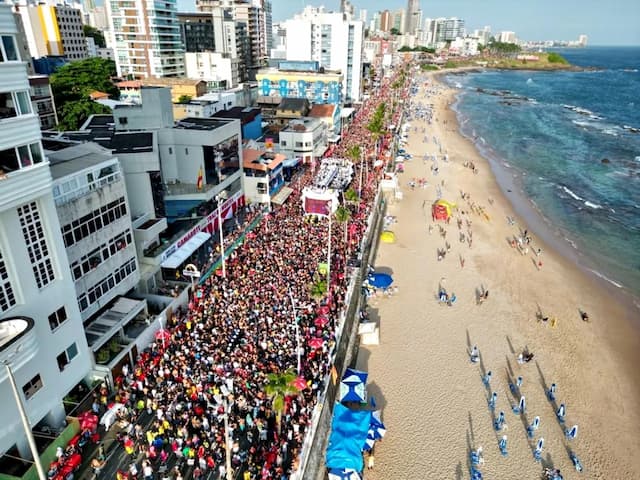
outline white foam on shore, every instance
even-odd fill
[[[601,205],[595,204],[589,201],[585,201],[584,204],[584,205],[593,209],[599,209],[603,208]]]
[[[591,272],[600,278],[604,280],[618,288],[623,288],[625,287],[621,284],[609,278],[597,271],[592,269],[587,269]]]

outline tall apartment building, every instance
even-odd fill
[[[343,95],[344,101],[348,103],[359,101],[361,86],[362,54],[364,31],[364,25],[362,21],[348,20],[342,13],[327,12],[322,8],[306,7],[302,13],[295,16],[285,22],[287,34],[286,55],[287,60],[304,61],[310,60],[319,62],[320,66],[328,70],[339,70],[344,74]]]
[[[70,61],[81,60],[89,57],[83,30],[83,20],[81,10],[64,5],[28,4],[23,2],[15,7],[21,18],[31,56],[37,58],[48,56],[64,56]]]
[[[397,29],[400,34],[405,34],[406,22],[406,11],[403,9],[399,9],[392,13],[392,17],[391,28]]]
[[[515,43],[517,42],[517,38],[515,32],[511,31],[503,31],[499,33],[498,37],[500,42],[503,43]]]
[[[216,50],[214,35],[213,15],[204,13],[178,13],[177,17],[179,22],[182,39],[185,48],[185,52],[215,52]]]
[[[184,53],[177,14],[177,0],[111,0],[106,2],[110,27],[114,39],[113,46],[118,75],[137,78],[156,77],[172,77],[184,75]]]
[[[459,37],[464,37],[465,33],[464,20],[456,17],[445,19],[445,20],[440,33],[439,29],[439,41],[452,41]]]
[[[66,418],[62,398],[89,373],[91,363],[67,258],[60,233],[60,227],[52,194],[52,180],[49,165],[43,154],[39,121],[30,102],[26,65],[19,56],[15,40],[17,29],[10,5],[1,4],[0,10],[0,164],[0,361],[10,366],[31,425],[46,423],[53,427],[60,427]],[[0,452],[10,451],[12,455],[27,459],[31,457],[8,376],[4,368],[0,372],[0,425]]]
[[[380,17],[380,21],[379,30],[385,32],[389,32],[392,27],[392,14],[389,10],[385,10],[381,13]]]
[[[420,9],[420,4],[419,0],[408,0],[407,4],[404,33],[409,34],[415,34],[416,29],[419,29],[421,22],[418,17]]]
[[[30,96],[34,112],[38,115],[40,121],[40,125],[43,130],[54,128],[57,125],[58,121],[55,103],[48,76],[44,75],[39,75],[35,76],[29,76]]]
[[[229,13],[237,25],[243,25],[246,32],[247,41],[241,48],[244,54],[244,61],[249,79],[255,79],[255,74],[259,68],[266,65],[272,44],[272,13],[270,0],[196,0],[196,7],[199,12],[214,13],[217,9],[221,9]],[[241,43],[240,36],[243,30],[236,30],[236,42]]]

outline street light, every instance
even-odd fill
[[[31,430],[31,426],[28,419],[22,398],[19,394],[15,379],[8,360],[5,360],[4,363],[16,404],[18,408],[24,431],[26,435],[29,446],[37,472],[39,480],[47,480],[47,476],[42,466],[36,444]],[[20,346],[15,351],[14,355],[18,353]]]
[[[226,270],[225,253],[224,246],[223,229],[221,212],[221,208],[226,196],[222,192],[216,196],[216,198],[218,205],[218,222],[220,242],[220,246],[222,263],[221,262],[222,270],[222,277],[226,279]]]

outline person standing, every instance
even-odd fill
[[[367,466],[368,470],[372,470],[374,468],[375,462],[374,453],[373,448],[369,453],[368,458],[368,462]]]

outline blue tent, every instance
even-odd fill
[[[370,285],[376,288],[380,288],[385,289],[389,287],[393,283],[393,279],[391,275],[383,273],[374,272],[368,276],[367,280]]]
[[[359,473],[353,469],[331,469],[328,473],[328,480],[361,480],[361,477]]]
[[[347,368],[340,383],[339,397],[339,401],[344,402],[366,402],[366,383],[368,375],[367,372],[360,371],[353,369]]]
[[[341,404],[336,403],[334,410],[332,422],[332,428],[326,453],[326,464],[327,468],[340,470],[347,469],[352,469],[361,472],[364,467],[362,451],[366,441],[367,435],[371,422],[371,411],[365,410],[353,411]]]

